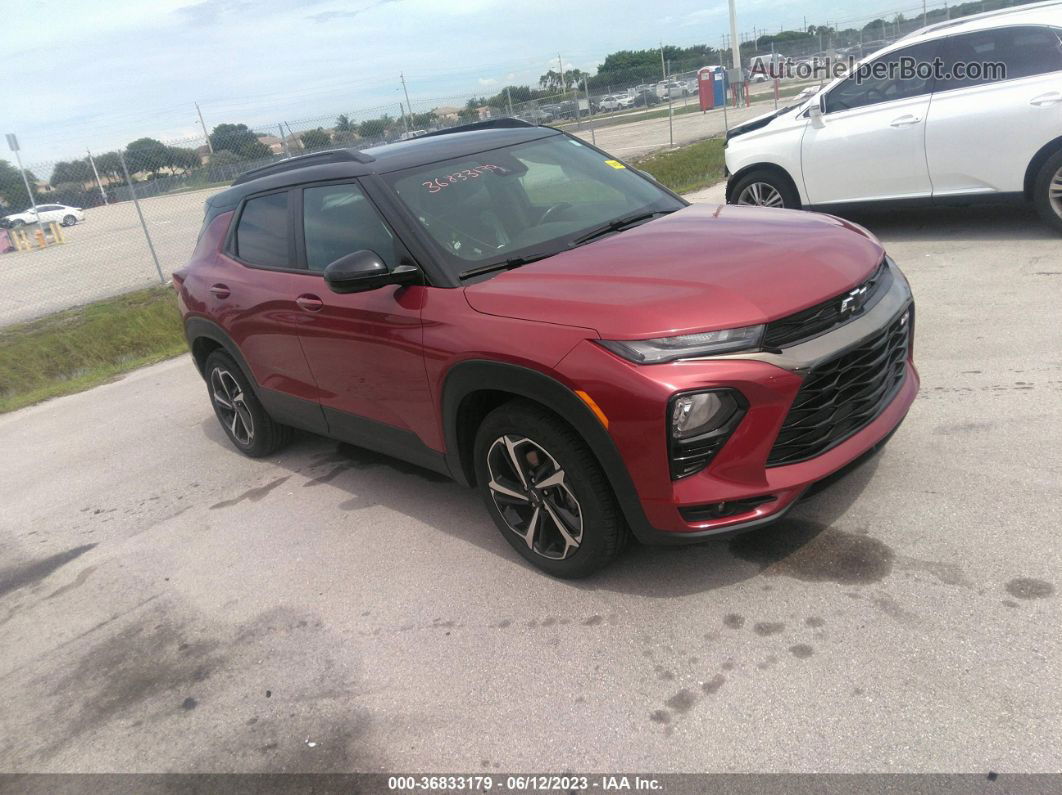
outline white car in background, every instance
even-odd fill
[[[64,226],[71,226],[84,220],[84,209],[58,204],[38,204],[37,209],[42,223],[56,222]],[[5,225],[12,228],[37,223],[38,218],[31,206],[23,212],[8,215],[3,218]]]
[[[861,80],[854,74],[833,81],[809,99],[731,128],[726,139],[727,200],[732,203],[837,211],[851,204],[968,204],[978,201],[1021,201],[1034,203],[1046,222],[1062,232],[1062,0],[1051,1],[970,16],[921,29],[865,59],[862,64],[882,64]],[[941,59],[943,72],[906,79],[888,73],[887,64],[901,64],[906,57],[919,64]],[[956,78],[956,63],[1002,63],[1006,75]]]

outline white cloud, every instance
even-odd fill
[[[479,78],[478,81],[479,85],[485,87],[494,86],[498,84],[498,80],[494,78]]]

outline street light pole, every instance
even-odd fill
[[[44,235],[44,230],[41,222],[34,195],[27,176],[22,164],[20,154],[20,147],[16,135],[10,132],[6,137],[10,150],[14,152],[21,177],[22,176],[24,184],[31,202],[35,219],[42,236]]]

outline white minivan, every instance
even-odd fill
[[[808,99],[730,129],[726,148],[727,200],[732,203],[837,211],[848,205],[871,203],[967,204],[976,201],[1022,201],[1034,203],[1046,222],[1062,231],[1062,0],[1055,0],[957,19],[924,28],[864,59],[867,69],[835,80]],[[902,65],[928,64],[914,73],[903,74]]]

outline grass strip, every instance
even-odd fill
[[[50,398],[81,391],[108,381],[121,374],[177,355],[187,350],[174,292],[171,288],[160,286],[123,295],[67,310],[24,323],[0,328],[0,412],[7,412]]]
[[[677,193],[686,193],[713,185],[724,178],[724,140],[720,138],[710,138],[670,150],[660,150],[631,161],[632,165],[650,174],[662,184]]]

